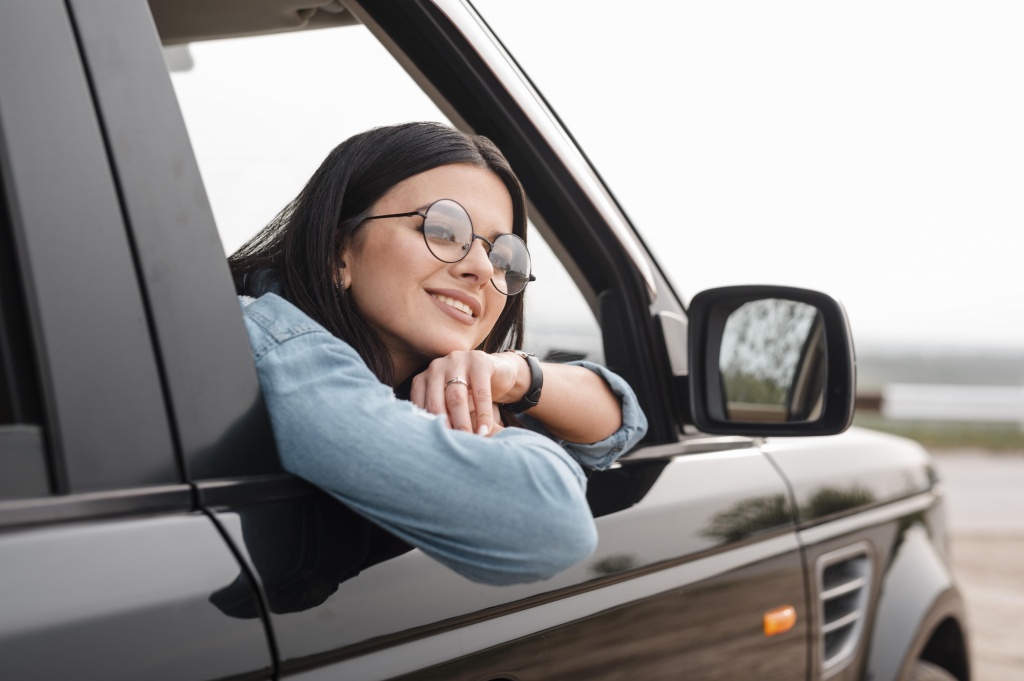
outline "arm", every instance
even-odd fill
[[[585,497],[585,480],[577,464],[551,440],[521,429],[506,429],[487,439],[447,428],[443,420],[395,398],[389,387],[380,384],[351,347],[338,340],[278,296],[266,295],[247,307],[245,317],[261,384],[284,468],[326,490],[358,512],[474,581],[498,584],[544,579],[586,558],[596,545],[596,533]]]

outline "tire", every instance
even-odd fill
[[[918,660],[914,666],[909,677],[908,681],[958,681],[955,677],[943,668],[923,660]]]

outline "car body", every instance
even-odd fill
[[[518,679],[905,679],[926,659],[963,681],[970,677],[963,606],[948,566],[941,488],[928,454],[913,442],[857,429],[844,433],[852,410],[853,360],[841,307],[822,295],[775,288],[717,291],[685,307],[583,154],[468,2],[396,2],[17,0],[0,4],[0,266],[0,676],[5,679]],[[293,30],[307,36],[323,25],[373,37],[457,127],[488,135],[504,150],[530,196],[531,217],[595,321],[600,357],[632,384],[651,423],[647,439],[611,470],[590,474],[588,495],[601,537],[597,552],[582,564],[544,582],[506,587],[475,585],[391,537],[321,492],[280,470],[221,240],[160,45]],[[734,422],[722,410],[715,316],[751,301],[801,299],[824,315],[829,367],[820,415],[777,424]],[[535,334],[547,355],[596,356],[556,322]],[[765,630],[788,607],[797,617],[770,637]]]

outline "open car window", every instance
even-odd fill
[[[299,191],[330,150],[349,136],[373,127],[419,120],[452,124],[371,33],[362,24],[293,33],[206,41],[168,47],[165,52],[177,95],[212,208],[226,256],[230,254],[267,224]],[[526,348],[553,362],[581,359],[604,361],[600,328],[579,289],[539,233],[531,225],[529,239],[537,280],[526,290],[527,319]]]
[[[356,25],[303,32],[199,42],[167,49],[172,79],[226,253],[230,254],[268,222],[294,197],[331,149],[351,135],[373,127],[417,120],[449,123],[445,117],[364,26]]]

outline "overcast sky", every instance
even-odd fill
[[[1024,2],[713,2],[478,0],[474,2],[570,128],[686,300],[701,289],[728,284],[775,283],[822,289],[845,302],[858,345],[897,344],[1024,348],[1024,30]],[[441,117],[431,102],[406,77],[402,88],[372,69],[398,67],[361,27],[192,45],[196,68],[173,77],[226,249],[234,248],[292,198],[328,151],[348,135],[378,124]]]
[[[859,342],[1024,347],[1024,2],[727,2],[475,0],[476,5],[576,136],[686,298],[702,288],[739,283],[778,283],[818,288],[845,302]]]

